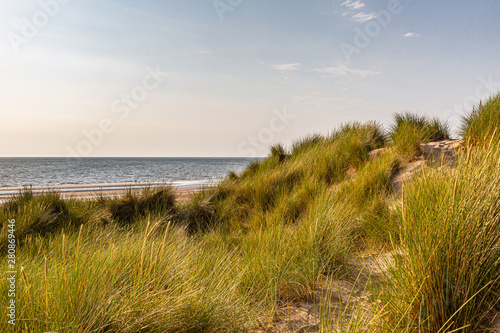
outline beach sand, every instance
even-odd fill
[[[81,185],[70,185],[46,187],[37,186],[27,187],[5,188],[0,188],[0,203],[9,199],[23,190],[27,189],[31,190],[36,194],[52,191],[58,192],[62,198],[68,199],[72,198],[77,199],[88,199],[100,197],[100,196],[109,197],[119,196],[124,194],[130,190],[134,193],[138,193],[145,188],[150,187],[157,187],[166,184],[162,183],[127,183],[125,184],[103,184]],[[179,202],[187,200],[196,192],[202,189],[202,187],[194,186],[187,187],[175,187],[173,188]]]

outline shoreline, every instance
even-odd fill
[[[101,197],[116,197],[124,194],[131,190],[134,194],[148,187],[172,186],[178,200],[183,200],[190,197],[196,192],[212,185],[195,185],[173,186],[172,184],[157,182],[152,182],[148,183],[121,183],[99,184],[58,185],[54,186],[28,186],[20,187],[0,188],[0,203],[3,203],[24,190],[31,190],[36,195],[42,194],[48,192],[57,192],[64,199],[91,199]]]

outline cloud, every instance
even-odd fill
[[[366,6],[365,5],[365,4],[359,1],[357,1],[353,2],[352,0],[348,0],[344,2],[343,1],[342,6],[343,6],[347,7],[351,9],[360,9]]]
[[[355,22],[360,23],[362,23],[373,19],[376,18],[376,14],[374,13],[367,13],[361,12],[352,16],[352,18]]]
[[[365,3],[362,2],[358,0],[357,1],[351,0],[345,0],[341,5],[346,8],[348,9],[342,13],[342,17],[343,16],[353,15],[351,17],[354,21],[358,23],[362,23],[373,19],[376,18],[376,14],[374,13],[357,12],[356,14],[352,14],[352,13],[365,7]]]
[[[288,64],[282,64],[274,65],[273,68],[279,70],[285,71],[289,71],[298,70],[301,65],[300,63],[292,63]]]
[[[380,72],[376,72],[369,70],[365,70],[349,68],[345,65],[341,65],[334,67],[330,67],[322,69],[314,69],[318,72],[332,74],[340,76],[344,76],[353,75],[364,77],[368,76],[381,74]]]
[[[414,32],[410,32],[403,35],[405,36],[403,37],[408,38],[413,37],[417,37],[421,36],[421,35]]]

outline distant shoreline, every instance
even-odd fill
[[[149,184],[154,186],[168,184],[175,188],[180,187],[200,187],[213,185],[221,181],[230,172],[241,173],[253,159],[241,158],[230,158],[226,159],[216,158],[185,158],[181,159],[167,158],[90,158],[79,160],[68,160],[45,158],[4,159],[0,158],[0,197],[10,195],[23,189],[29,187],[36,191],[49,189],[64,192],[101,191],[105,189],[121,189],[125,186],[135,188]]]
[[[172,185],[162,182],[152,182],[148,183],[125,183],[91,184],[60,185],[56,186],[32,186],[16,187],[0,188],[0,204],[25,190],[29,190],[36,194],[40,194],[50,192],[58,192],[63,199],[89,199],[101,197],[114,197],[122,195],[126,193],[130,190],[133,192],[138,192],[149,187],[172,186],[178,199],[184,199],[189,197],[194,193],[204,188],[209,187],[209,185],[199,185],[195,186],[189,185]]]

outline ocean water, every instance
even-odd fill
[[[32,186],[53,186],[76,185],[107,184],[155,182],[165,182],[170,183],[175,187],[207,185],[221,179],[230,171],[240,172],[255,158],[83,158],[79,159],[63,158],[0,158],[0,188]]]

